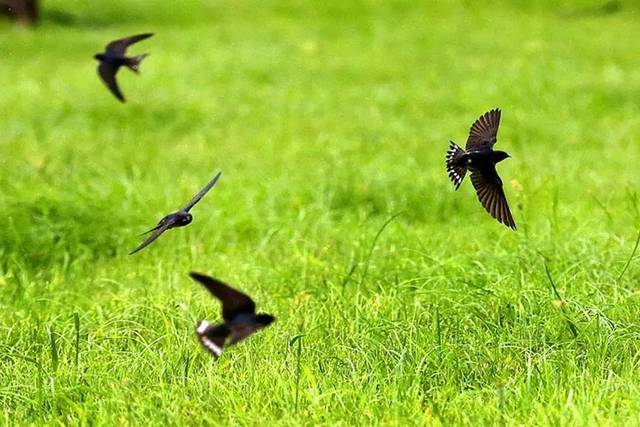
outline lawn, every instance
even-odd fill
[[[633,425],[640,425],[640,256],[632,258],[640,226],[640,69],[638,65],[640,9],[633,1],[527,2],[302,1],[248,0],[112,1],[45,0],[41,26],[25,30],[0,21],[0,284],[0,411],[4,424],[177,425]],[[443,167],[449,139],[464,144],[470,124],[494,106],[503,110],[498,146],[513,156],[498,166],[518,229],[515,233],[494,220],[481,207],[468,180],[455,193]],[[259,310],[276,315],[276,323],[215,359],[201,349],[193,331],[199,319],[220,320],[220,304],[187,275],[191,271],[207,272],[253,295]],[[122,69],[118,79],[128,102],[120,105],[97,78],[93,56],[114,38],[149,31],[156,35],[132,47],[130,53],[149,53],[139,76]],[[170,231],[136,256],[126,255],[161,217],[183,206],[220,169],[224,173],[217,186],[194,208],[191,226]]]

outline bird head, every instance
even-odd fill
[[[275,317],[272,316],[268,314],[261,313],[254,316],[254,321],[264,326],[268,326],[270,324],[274,321],[275,321]]]
[[[181,216],[178,221],[180,225],[186,225],[192,222],[192,216],[190,213],[186,213],[186,214]]]
[[[496,163],[501,161],[507,158],[511,157],[509,154],[503,151],[495,151],[493,157],[493,158]]]

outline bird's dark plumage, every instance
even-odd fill
[[[493,217],[505,225],[515,230],[516,226],[511,213],[504,192],[502,183],[494,165],[510,156],[502,151],[494,151],[493,147],[496,143],[501,114],[500,109],[494,109],[480,116],[473,124],[470,129],[465,151],[451,140],[446,159],[446,165],[448,174],[457,191],[467,172],[470,171],[470,178],[482,205]]]
[[[192,200],[183,208],[176,212],[170,214],[161,219],[159,223],[153,228],[142,234],[144,235],[152,233],[148,238],[129,254],[130,255],[134,254],[149,245],[168,229],[185,226],[192,222],[193,217],[189,212],[217,182],[222,173],[223,172],[218,172]]]
[[[98,73],[105,84],[118,100],[125,103],[125,99],[117,83],[116,76],[119,69],[123,64],[138,74],[140,62],[148,55],[146,54],[130,57],[126,57],[125,54],[128,47],[133,44],[152,36],[153,34],[149,33],[145,33],[117,40],[110,43],[106,46],[104,53],[96,54],[95,58],[100,61],[98,68]]]
[[[469,136],[466,145],[466,150],[470,151],[488,149],[492,149],[493,145],[497,142],[497,136],[501,115],[501,111],[497,108],[486,113],[477,119],[472,125],[469,131]]]
[[[214,278],[193,271],[190,275],[194,280],[199,282],[215,297],[221,301],[224,323],[214,325],[202,320],[196,328],[198,338],[204,348],[217,358],[222,354],[225,344],[232,345],[239,342],[272,323],[276,319],[271,314],[255,314],[255,304],[249,296]]]

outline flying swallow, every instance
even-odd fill
[[[479,117],[471,126],[466,144],[465,151],[452,141],[446,155],[446,168],[449,176],[457,190],[462,182],[468,170],[472,184],[483,207],[498,221],[515,230],[516,226],[509,208],[503,188],[502,181],[497,173],[495,164],[511,156],[503,151],[494,151],[493,147],[497,141],[497,135],[502,111],[496,108]]]
[[[131,57],[126,57],[125,54],[128,46],[150,37],[154,34],[150,33],[145,33],[113,41],[106,46],[104,53],[95,54],[94,58],[101,62],[98,67],[98,74],[109,89],[122,103],[126,101],[120,90],[115,77],[120,67],[125,66],[138,74],[141,61],[149,54],[143,54]]]
[[[233,345],[245,339],[259,330],[268,326],[276,319],[273,315],[263,313],[255,314],[255,302],[247,295],[214,278],[193,271],[190,275],[194,280],[199,282],[215,297],[222,302],[222,315],[224,322],[217,324],[211,324],[205,320],[201,321],[196,328],[198,338],[204,348],[217,358],[221,355],[225,346]]]
[[[222,173],[223,172],[218,172],[211,181],[207,183],[193,199],[183,208],[162,218],[156,226],[141,235],[152,233],[147,239],[129,254],[129,256],[143,249],[154,241],[164,232],[168,229],[185,226],[192,222],[192,216],[189,212],[217,182]]]

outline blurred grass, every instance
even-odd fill
[[[633,249],[640,224],[639,197],[640,74],[636,56],[640,15],[634,2],[620,2],[615,9],[602,2],[486,2],[452,1],[435,4],[401,1],[307,2],[275,1],[90,2],[45,0],[43,24],[31,31],[1,23],[0,118],[0,206],[6,217],[0,236],[0,399],[4,423],[159,424],[438,424],[633,425],[639,423],[639,266],[634,259],[622,279],[618,278]],[[499,146],[514,156],[499,166],[519,230],[512,233],[484,214],[468,182],[454,194],[442,166],[448,139],[463,143],[470,123],[495,105],[504,109]],[[246,290],[279,321],[214,362],[199,347],[192,333],[197,319],[218,319],[219,305],[186,276],[191,269],[211,273]],[[124,69],[118,77],[128,103],[120,106],[97,80],[93,55],[114,38],[145,31],[157,33],[130,51],[151,53],[138,77]],[[185,202],[219,168],[225,173],[219,184],[194,210],[194,222],[186,229],[171,231],[134,258],[126,255],[139,242],[136,235]],[[542,267],[545,258],[563,300],[556,298]],[[388,218],[402,212],[382,233],[369,258],[373,238]],[[568,321],[579,331],[574,339]]]

